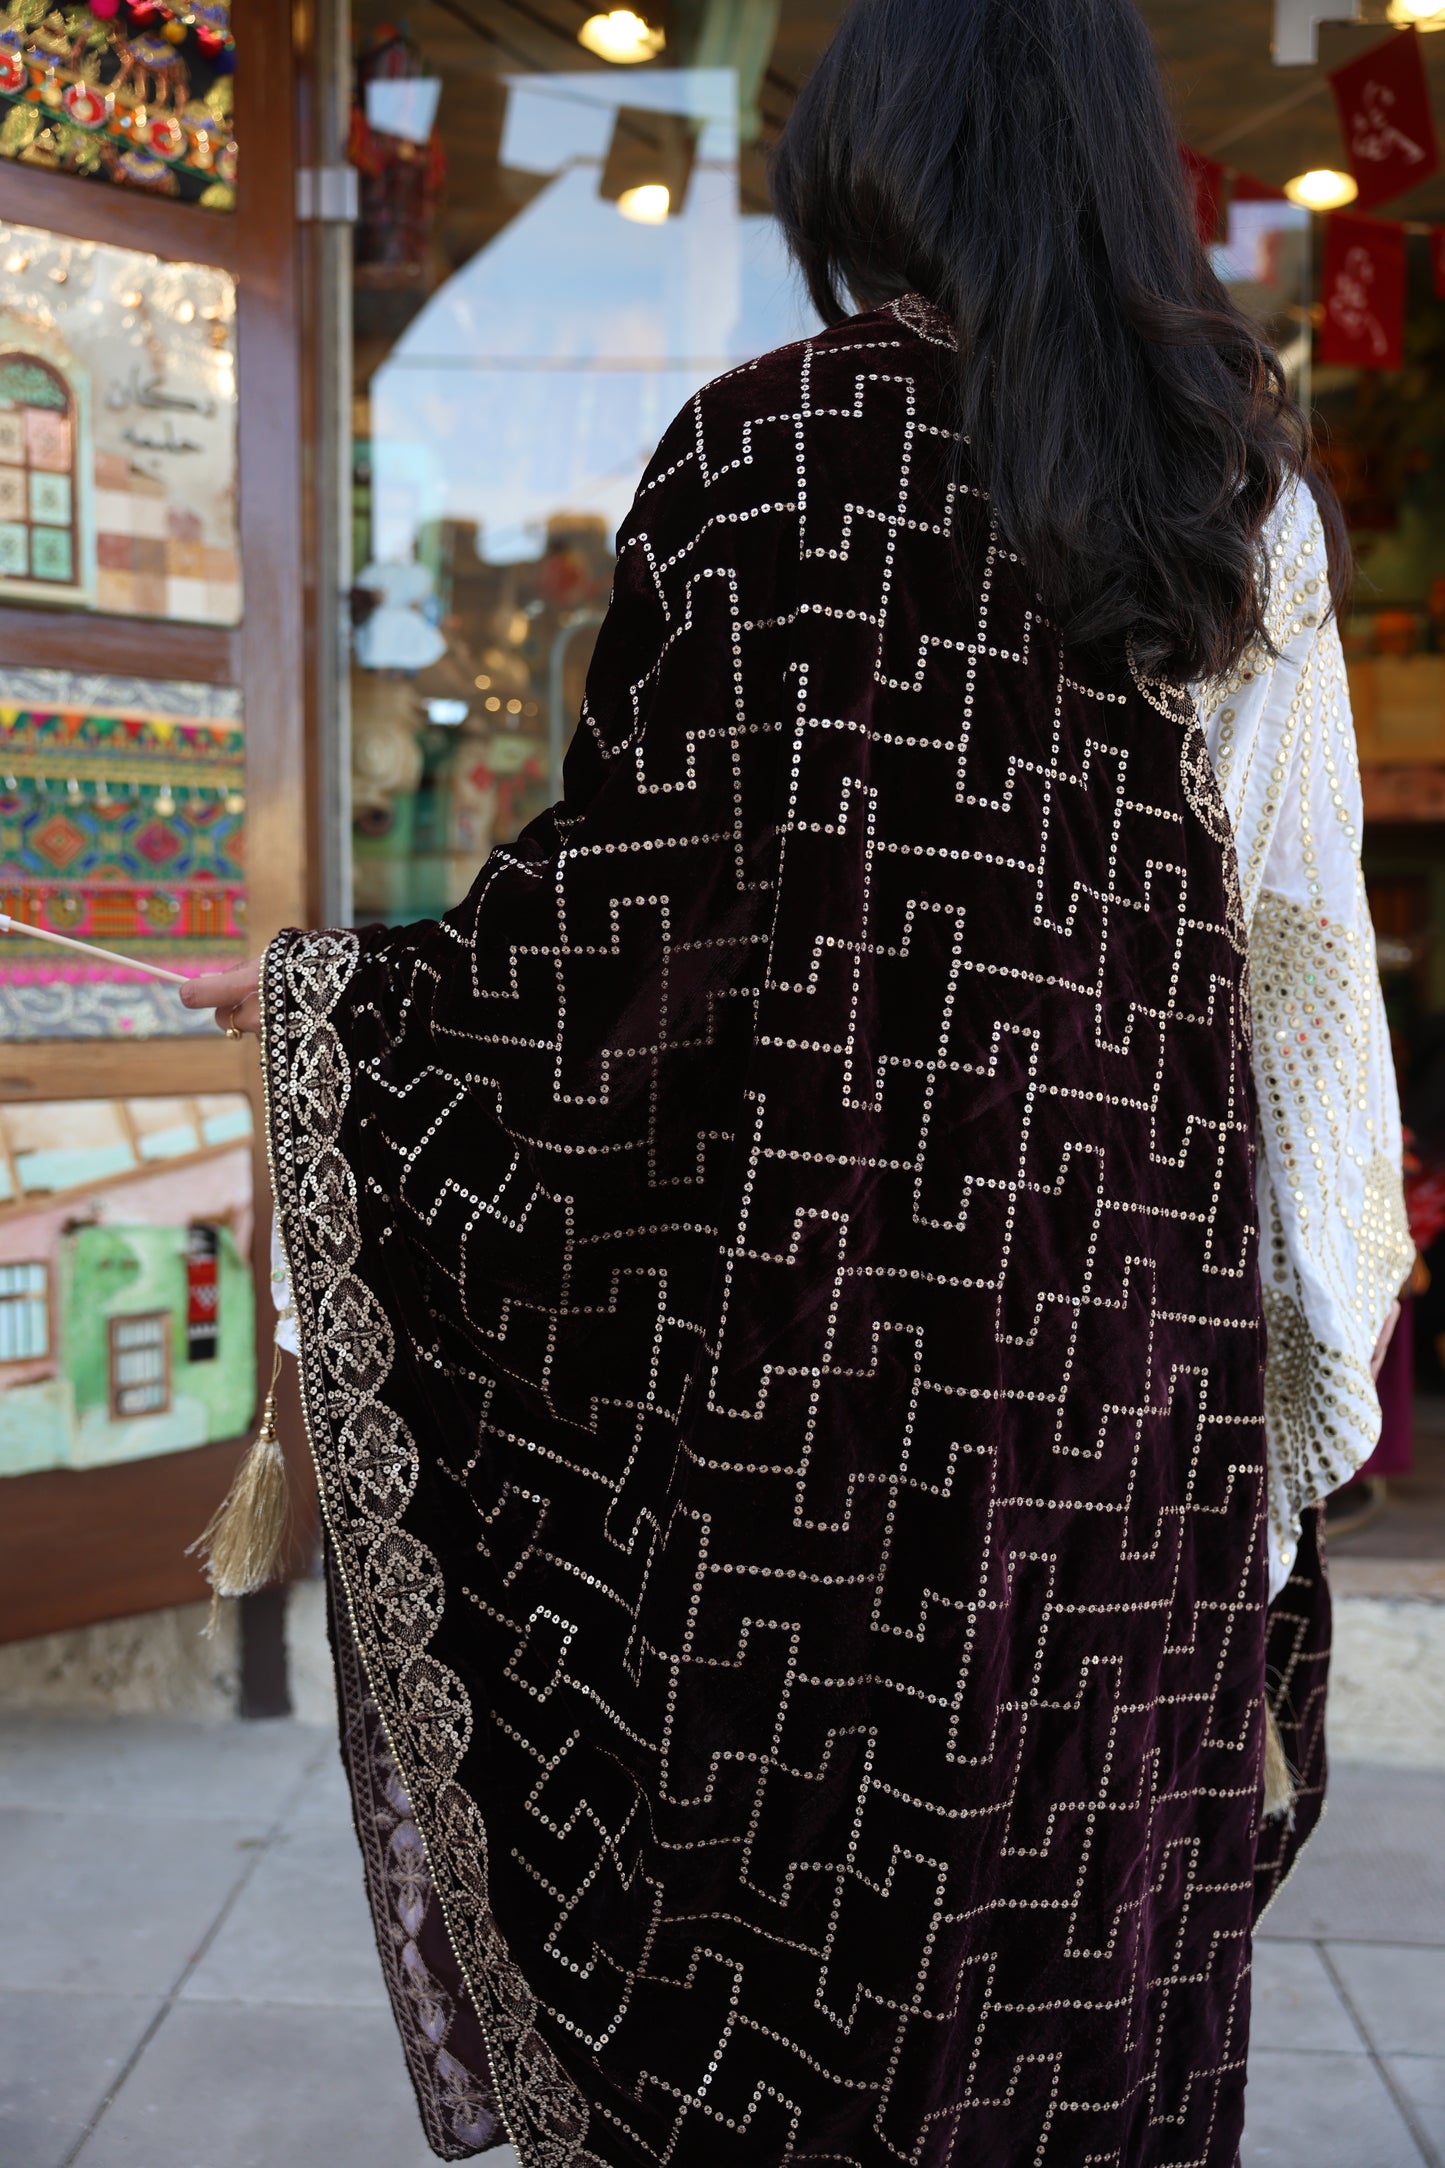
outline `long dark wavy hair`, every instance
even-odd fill
[[[1094,640],[1129,633],[1142,670],[1177,683],[1220,677],[1265,633],[1269,566],[1260,546],[1263,525],[1288,480],[1311,469],[1310,434],[1274,351],[1229,298],[1201,246],[1166,92],[1146,28],[1131,0],[856,0],[800,96],[772,159],[773,202],[817,309],[828,324],[915,290],[947,314],[959,338],[959,421],[1001,527],[1071,639]],[[1338,608],[1350,561],[1338,502],[1326,481],[1310,472],[1330,541]]]

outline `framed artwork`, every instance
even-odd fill
[[[59,1468],[82,1470],[182,1451],[238,1435],[253,1419],[255,1396],[255,1293],[249,1259],[252,1225],[252,1106],[243,1094],[31,1103],[0,1106],[0,1478]]]
[[[0,910],[20,922],[120,950],[183,974],[241,959],[246,952],[244,748],[240,696],[231,690],[203,685],[0,668]],[[164,1038],[206,1031],[211,1019],[184,1009],[172,988],[144,974],[16,934],[0,935],[0,1039]]]
[[[0,603],[22,601],[177,621],[232,625],[241,619],[242,597],[237,521],[235,291],[232,276],[216,267],[167,262],[146,253],[0,223]]]
[[[124,0],[102,8],[67,0],[0,0],[0,156],[229,212],[235,205],[236,146],[232,122],[232,84],[235,56],[228,0],[194,0],[172,7],[167,0]]]

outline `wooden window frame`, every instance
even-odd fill
[[[43,1275],[44,1294],[43,1299],[46,1317],[46,1346],[42,1354],[0,1358],[0,1378],[9,1369],[26,1367],[39,1362],[54,1363],[56,1341],[54,1303],[54,1275],[48,1260],[35,1258],[14,1258],[0,1264],[0,1272],[11,1269],[38,1269]],[[0,1308],[11,1302],[37,1300],[32,1296],[21,1296],[0,1291]]]
[[[45,355],[20,347],[0,347],[0,366],[11,360],[23,360],[53,380],[63,395],[63,412],[68,426],[69,456],[64,472],[69,500],[69,512],[65,530],[69,537],[70,569],[67,579],[47,582],[38,577],[34,568],[34,533],[37,526],[58,529],[58,523],[36,521],[32,512],[33,478],[38,473],[58,473],[62,470],[37,467],[30,455],[28,443],[19,470],[26,484],[23,517],[14,523],[25,526],[27,541],[26,573],[16,584],[30,597],[42,598],[48,585],[71,607],[76,593],[85,591],[85,559],[80,514],[79,462],[81,413],[75,389],[57,365]]]
[[[115,1314],[107,1318],[107,1379],[109,1415],[112,1422],[131,1422],[170,1412],[174,1404],[173,1347],[174,1318],[171,1312],[162,1309],[142,1312]],[[120,1404],[120,1396],[124,1388],[116,1374],[118,1329],[143,1323],[157,1325],[164,1372],[164,1398],[160,1405],[138,1410],[125,1409]]]

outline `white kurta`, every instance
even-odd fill
[[[1195,694],[1217,776],[1234,828],[1249,941],[1261,1142],[1258,1188],[1268,1352],[1266,1411],[1270,1467],[1270,1590],[1278,1594],[1294,1561],[1302,1511],[1350,1478],[1378,1442],[1381,1418],[1370,1364],[1377,1337],[1413,1261],[1402,1192],[1400,1116],[1360,858],[1363,803],[1339,628],[1331,613],[1324,535],[1313,499],[1303,485],[1282,503],[1269,524],[1270,634],[1279,656],[1250,655],[1225,679]]]

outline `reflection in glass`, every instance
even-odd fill
[[[352,709],[355,915],[398,921],[443,910],[461,897],[493,842],[510,837],[553,797],[611,579],[616,529],[665,426],[702,382],[804,331],[810,324],[767,207],[762,167],[765,134],[784,118],[794,85],[838,11],[823,8],[784,52],[778,0],[709,0],[670,9],[661,56],[643,65],[607,65],[578,42],[579,11],[519,12],[497,0],[477,6],[470,34],[435,6],[412,15],[410,37],[381,26],[361,43],[352,147],[364,150],[362,218],[356,240],[355,574]],[[414,87],[412,135],[389,134],[378,125],[377,82]],[[389,90],[397,113],[410,93]]]
[[[1262,327],[1283,361],[1292,395],[1309,407],[1312,344],[1311,303],[1312,218],[1308,209],[1271,190],[1251,195],[1248,182],[1236,182],[1228,210],[1225,239],[1210,250],[1214,269],[1239,307]]]

